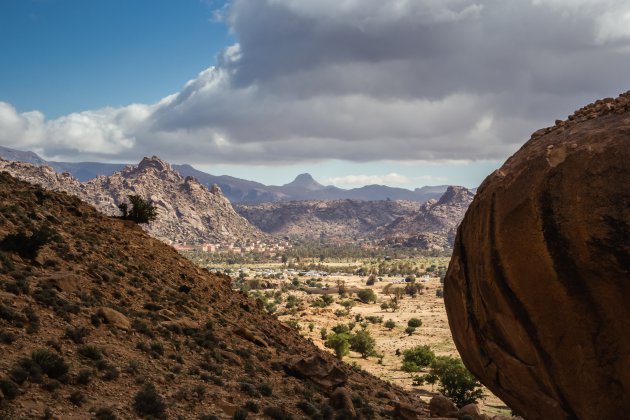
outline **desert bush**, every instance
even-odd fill
[[[396,327],[396,322],[394,320],[390,319],[386,321],[384,325],[387,329],[391,330]]]
[[[105,407],[101,407],[96,410],[94,414],[96,420],[117,420],[117,416],[116,416],[111,408]]]
[[[417,346],[403,351],[403,361],[401,369],[407,372],[418,372],[424,367],[430,366],[435,359],[435,355],[429,346],[424,345],[422,346]]]
[[[55,379],[60,378],[68,372],[69,368],[62,357],[45,349],[36,349],[31,354],[31,361],[41,369],[41,371],[49,377]]]
[[[266,416],[274,420],[284,420],[289,418],[282,408],[273,406],[270,406],[265,408],[263,412],[264,412],[265,416]]]
[[[17,397],[20,393],[19,387],[16,383],[9,379],[4,378],[0,380],[0,389],[4,396],[7,400],[11,400]]]
[[[82,356],[86,358],[94,361],[98,361],[102,359],[103,355],[102,350],[98,346],[94,345],[84,345],[78,348],[78,353]]]
[[[357,332],[349,337],[349,341],[350,349],[359,353],[360,353],[363,358],[366,358],[370,355],[374,353],[375,347],[375,340],[368,331],[363,330]]]
[[[4,331],[0,331],[0,343],[5,344],[11,344],[16,340],[16,336],[12,332],[2,330]]]
[[[144,386],[135,396],[133,406],[134,410],[139,416],[144,417],[152,416],[157,419],[166,419],[166,406],[164,400],[157,392],[154,385],[149,383]]]
[[[367,303],[376,302],[376,295],[372,289],[362,289],[357,293],[357,297],[364,303]]]
[[[234,420],[243,420],[247,419],[248,415],[248,411],[244,408],[239,408],[234,412],[233,419]]]
[[[87,328],[83,327],[68,327],[66,330],[63,338],[69,339],[76,344],[83,344],[85,340],[84,339],[88,336],[90,332]]]
[[[252,413],[259,413],[260,409],[260,407],[258,403],[254,401],[250,400],[246,402],[245,405],[246,410]]]
[[[411,327],[417,328],[421,326],[422,325],[422,321],[420,319],[416,318],[411,318],[407,323],[408,326]]]
[[[335,333],[328,335],[325,344],[326,348],[330,348],[334,351],[337,358],[341,359],[349,353],[350,344],[349,343],[349,333]]]
[[[440,385],[438,389],[443,395],[451,399],[460,407],[476,402],[483,397],[483,390],[480,383],[466,368],[460,359],[448,356],[441,356],[434,359],[431,364],[431,368],[429,374],[420,377],[425,381],[432,384],[439,381]]]
[[[273,388],[271,384],[265,382],[258,385],[258,390],[260,394],[267,397],[271,396],[273,392]]]
[[[34,230],[31,235],[27,235],[25,231],[21,231],[17,233],[5,236],[0,242],[0,249],[9,252],[14,252],[24,258],[30,259],[32,260],[36,258],[41,248],[54,240],[59,240],[59,235],[51,228],[47,226],[43,226],[38,229]]]
[[[93,372],[91,369],[83,369],[78,372],[76,379],[76,383],[82,385],[86,385],[90,383],[92,378]]]
[[[405,329],[405,333],[406,333],[410,336],[415,332],[416,328],[414,327],[409,326]]]
[[[85,395],[82,392],[78,391],[74,391],[69,397],[69,401],[73,404],[79,407],[85,403],[86,399]]]

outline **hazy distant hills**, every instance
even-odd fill
[[[340,200],[349,199],[366,201],[389,200],[403,200],[419,202],[425,202],[431,199],[438,199],[446,190],[448,186],[427,186],[413,190],[379,185],[370,185],[359,188],[345,189],[332,186],[325,186],[314,180],[310,174],[299,174],[293,182],[280,186],[269,186],[258,182],[246,180],[224,175],[220,176],[212,175],[198,170],[188,164],[172,165],[172,168],[185,177],[192,176],[209,189],[215,184],[221,188],[225,196],[233,203],[254,203],[307,200]],[[53,168],[57,172],[62,173],[67,172],[80,181],[85,182],[101,175],[109,176],[124,169],[125,164],[116,164],[92,162],[67,163],[63,162],[46,161],[33,152],[15,150],[0,146],[0,157],[7,160],[25,162],[40,166],[47,165]]]
[[[236,211],[254,225],[263,231],[272,234],[302,238],[323,238],[350,239],[360,237],[372,237],[378,229],[402,218],[414,216],[421,206],[418,202],[389,200],[372,201],[352,200],[345,200],[313,200],[235,205]]]

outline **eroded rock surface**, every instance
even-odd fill
[[[467,367],[494,393],[527,419],[592,419],[619,418],[630,406],[630,204],[630,131],[629,92],[616,99],[609,98],[580,109],[566,121],[557,121],[555,127],[537,131],[522,148],[482,184],[459,229],[445,284],[445,302],[455,342]]]

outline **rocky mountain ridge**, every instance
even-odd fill
[[[265,185],[261,183],[224,175],[218,176],[209,174],[196,169],[189,164],[175,164],[171,167],[184,176],[192,176],[209,189],[216,184],[221,188],[225,196],[233,203],[253,203],[302,200],[337,200],[348,199],[370,201],[391,199],[424,202],[433,198],[438,198],[446,190],[446,186],[427,186],[412,190],[381,185],[368,185],[360,188],[344,189],[333,186],[324,186],[315,181],[310,174],[299,174],[293,182],[279,186]],[[108,176],[120,171],[127,165],[114,163],[82,162],[75,163],[46,161],[33,152],[24,152],[0,146],[0,157],[8,160],[49,166],[59,173],[67,172],[82,182],[86,182],[100,175]]]
[[[209,190],[192,177],[184,177],[178,173],[166,162],[154,156],[150,158],[145,158],[136,166],[128,166],[121,171],[109,176],[100,176],[83,184],[68,174],[57,174],[52,168],[45,166],[36,166],[24,163],[0,161],[0,170],[5,171],[19,178],[54,191],[62,191],[78,197],[84,201],[94,205],[98,210],[107,215],[119,215],[118,204],[126,201],[128,195],[138,195],[150,201],[158,208],[158,219],[147,225],[147,229],[153,236],[166,241],[185,243],[250,241],[262,239],[266,236],[236,213],[227,199],[223,195],[219,187],[215,186]]]
[[[369,237],[373,235],[377,228],[383,226],[404,215],[411,215],[419,206],[417,202],[388,200],[378,201],[334,200],[332,201],[299,201],[268,203],[252,205],[235,205],[236,211],[264,232],[302,238],[330,238],[349,239],[357,237]]]
[[[471,190],[458,186],[449,186],[446,192],[437,200],[431,200],[421,205],[419,210],[412,214],[400,217],[379,229],[378,234],[386,243],[426,249],[436,249],[440,250],[452,248],[457,228],[464,216],[475,195]]]

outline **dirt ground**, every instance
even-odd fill
[[[311,302],[318,299],[318,295],[308,295],[303,292],[291,292],[304,302],[296,314],[278,316],[283,321],[293,320],[298,321],[302,334],[321,348],[325,348],[320,333],[321,327],[326,327],[329,333],[337,323],[346,323],[355,321],[355,315],[384,317],[382,324],[370,324],[367,329],[376,341],[376,351],[384,356],[380,365],[376,357],[364,359],[357,353],[351,352],[349,356],[343,357],[346,363],[356,363],[365,370],[383,379],[408,389],[414,389],[427,402],[437,390],[435,386],[428,385],[420,386],[412,386],[413,377],[419,373],[408,373],[401,370],[402,356],[396,356],[396,349],[403,350],[419,345],[429,345],[436,355],[458,356],[450,331],[443,299],[436,296],[436,290],[442,287],[438,278],[418,278],[417,282],[425,286],[424,292],[413,298],[406,296],[399,302],[400,307],[396,312],[382,310],[380,306],[382,302],[389,302],[390,298],[382,292],[386,285],[400,280],[400,278],[385,278],[372,286],[365,286],[366,277],[353,276],[335,277],[331,276],[321,280],[333,287],[338,279],[345,282],[346,287],[368,288],[373,289],[377,296],[377,304],[364,304],[355,299],[356,303],[348,316],[338,317],[333,312],[344,308],[337,302],[341,300],[335,293],[335,303],[325,308],[315,308],[310,306]],[[510,410],[495,396],[485,389],[486,397],[481,404],[482,410],[488,414],[509,414]],[[410,318],[420,318],[423,324],[410,336],[404,332]],[[392,331],[386,329],[383,324],[389,319],[394,320],[397,325]],[[311,322],[315,325],[311,333],[308,327]],[[392,287],[404,287],[404,284],[392,284]]]

